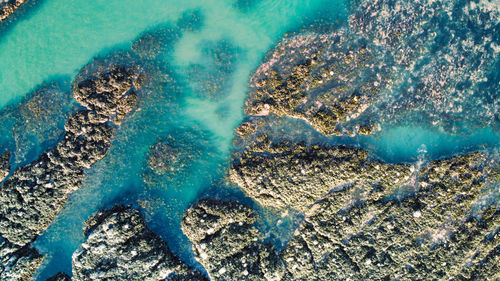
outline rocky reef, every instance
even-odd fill
[[[381,124],[398,124],[402,119],[439,127],[449,133],[465,133],[467,126],[498,128],[498,104],[494,95],[499,91],[495,71],[498,67],[500,39],[492,34],[498,34],[498,24],[500,17],[498,6],[487,1],[428,1],[379,1],[361,0],[352,2],[348,26],[331,33],[307,32],[284,38],[266,57],[250,80],[250,96],[246,103],[246,114],[253,116],[275,115],[303,119],[322,134],[352,136],[358,134],[370,134],[378,130]]]
[[[29,0],[8,0],[4,3],[0,3],[0,22],[4,21],[5,20],[12,14],[22,5]]]
[[[368,195],[366,199],[349,206],[345,205],[354,191],[352,186],[332,192],[314,204],[306,213],[306,218],[283,253],[283,257],[294,280],[316,280],[339,279],[363,280],[369,278],[380,280],[434,280],[438,279],[455,280],[496,280],[498,276],[498,251],[500,243],[498,232],[499,214],[494,205],[489,205],[478,215],[474,215],[472,210],[485,186],[484,177],[498,181],[500,173],[499,167],[487,167],[490,163],[481,154],[476,153],[433,162],[423,169],[416,184],[419,188],[415,193],[400,200],[380,199],[376,196]]]
[[[185,213],[182,222],[182,230],[193,244],[193,248],[198,260],[207,271],[211,280],[282,280],[285,273],[284,265],[271,245],[261,244],[261,235],[254,225],[256,218],[253,210],[237,202],[208,199],[202,199]]]
[[[41,263],[43,258],[35,249],[29,246],[21,247],[8,242],[1,238],[0,239],[0,280],[11,281],[26,281],[31,280],[31,278]]]
[[[136,98],[134,91],[134,84],[139,74],[138,69],[124,67],[117,65],[112,65],[88,78],[76,82],[73,88],[73,97],[86,108],[72,115],[66,123],[64,135],[56,146],[40,155],[37,160],[27,165],[18,168],[0,185],[0,235],[5,239],[4,244],[5,249],[1,253],[0,258],[4,261],[2,275],[8,277],[29,279],[41,261],[41,256],[28,245],[46,229],[63,206],[69,194],[80,187],[86,169],[105,156],[110,147],[110,143],[116,123],[123,119],[126,113],[132,111]],[[10,158],[8,154],[2,156],[2,173],[8,171],[9,163],[3,160]]]
[[[10,151],[6,150],[1,156],[0,154],[0,182],[2,182],[8,175],[10,171],[11,164],[10,163]]]
[[[147,228],[142,217],[138,211],[124,206],[116,206],[108,210],[101,211],[88,221],[85,230],[86,240],[73,255],[73,280],[194,280],[207,280],[205,276],[189,267],[172,254],[163,240]]]
[[[55,216],[63,206],[69,194],[80,186],[83,176],[84,170],[105,156],[110,146],[110,142],[114,128],[111,123],[122,119],[126,113],[132,110],[136,97],[132,86],[138,75],[135,70],[119,66],[112,66],[108,70],[75,84],[73,91],[74,99],[87,108],[73,115],[66,123],[64,137],[55,147],[42,154],[37,160],[30,164],[19,168],[6,180],[0,188],[0,235],[15,245],[23,246],[34,240],[52,221]]]
[[[248,195],[264,206],[282,209],[289,207],[305,212],[313,203],[322,198],[332,190],[344,186],[355,186],[359,191],[360,198],[372,186],[376,185],[380,189],[371,191],[382,197],[396,189],[410,179],[412,174],[410,165],[404,164],[387,164],[375,159],[370,159],[368,152],[362,149],[344,146],[322,147],[317,145],[309,146],[302,144],[283,142],[277,144],[262,142],[248,148],[239,155],[230,169],[229,173],[231,181],[236,184]]]
[[[262,175],[268,177],[267,184],[281,187],[277,194],[292,192],[299,193],[295,197],[304,198],[310,189],[304,183],[304,178],[292,180],[280,176],[285,174],[291,177],[301,174],[300,170],[313,159],[319,159],[327,163],[329,157],[336,160],[330,169],[324,167],[315,171],[317,187],[327,185],[318,174],[329,174],[329,179],[342,178],[342,172],[358,174],[353,179],[362,179],[357,182],[342,184],[328,191],[310,205],[300,201],[290,203],[292,208],[303,208],[305,218],[286,247],[280,252],[262,242],[262,234],[255,228],[256,214],[252,209],[238,203],[207,199],[203,199],[186,211],[181,228],[192,243],[197,258],[207,270],[212,280],[363,280],[371,278],[378,280],[434,280],[438,279],[469,280],[497,280],[499,269],[498,265],[500,238],[498,226],[500,216],[495,204],[483,204],[481,208],[477,207],[489,184],[500,182],[500,166],[495,155],[477,152],[430,162],[420,167],[404,180],[405,174],[386,176],[387,170],[396,173],[400,168],[407,172],[412,168],[371,161],[354,165],[357,169],[340,165],[339,159],[356,159],[362,151],[343,147],[322,149],[296,145],[296,156],[305,156],[273,165],[263,166],[276,172]],[[275,195],[260,201],[271,207],[282,207],[282,197]],[[386,178],[401,179],[398,184],[388,185],[383,184]],[[315,149],[324,152],[313,155],[303,152]],[[362,169],[378,165],[378,169]],[[334,176],[329,173],[333,170],[338,170]],[[273,154],[267,154],[270,159],[275,158]],[[338,157],[340,152],[344,153],[343,158]]]
[[[250,115],[265,116],[272,113],[282,116],[286,116],[303,119],[319,131],[328,135],[337,135],[350,134],[358,132],[365,134],[370,132],[373,126],[370,122],[366,122],[353,131],[348,132],[341,125],[358,116],[366,110],[385,86],[389,70],[386,63],[377,59],[383,55],[362,37],[353,35],[345,30],[341,30],[335,33],[327,34],[301,34],[291,38],[284,39],[264,63],[259,68],[251,79],[251,92],[246,104],[246,113]]]

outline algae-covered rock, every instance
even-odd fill
[[[354,190],[350,187],[333,191],[312,206],[306,213],[306,218],[283,253],[283,257],[292,276],[291,280],[368,280],[496,280],[499,276],[498,250],[500,246],[500,237],[498,233],[499,213],[492,204],[486,208],[477,216],[472,215],[472,209],[487,182],[493,180],[498,181],[500,174],[499,167],[490,164],[483,154],[475,153],[433,162],[423,169],[415,184],[420,187],[415,194],[409,195],[401,200],[368,196],[363,202],[347,207],[343,204]]]
[[[109,149],[115,126],[110,121],[118,122],[133,108],[136,99],[133,84],[138,76],[137,69],[128,68],[117,65],[112,65],[105,69],[77,82],[73,90],[73,97],[87,108],[76,113],[66,122],[64,136],[56,146],[40,155],[38,159],[29,164],[18,168],[12,174],[0,187],[0,235],[15,245],[23,246],[31,242],[46,229],[63,206],[69,194],[80,187],[84,174],[84,170],[105,156]]]
[[[205,276],[189,267],[172,254],[164,241],[148,229],[139,211],[123,206],[116,206],[108,210],[101,211],[88,221],[85,230],[86,240],[73,255],[73,280],[187,280],[206,280]]]
[[[262,244],[259,232],[253,225],[256,219],[254,211],[247,207],[236,202],[207,199],[203,199],[186,211],[182,221],[182,230],[193,244],[193,248],[198,260],[207,271],[211,280],[281,280],[285,272],[283,265],[272,246]]]
[[[279,43],[251,78],[250,86],[251,92],[246,104],[246,112],[250,115],[265,116],[271,113],[305,120],[317,130],[327,135],[343,135],[350,134],[344,128],[345,123],[356,118],[366,110],[386,86],[389,70],[386,63],[379,59],[382,55],[377,49],[372,47],[367,41],[342,29],[337,32],[328,34],[301,34],[285,39]],[[364,128],[363,134],[371,133]],[[367,126],[363,120],[362,125]]]
[[[0,239],[0,280],[11,281],[29,281],[41,263],[43,258],[35,249],[29,246],[20,247],[8,242],[1,238]]]
[[[359,190],[358,198],[352,197],[353,201],[359,200],[373,185],[379,188],[368,192],[373,192],[378,196],[384,196],[410,179],[411,174],[410,165],[404,164],[387,164],[375,159],[371,159],[369,153],[362,149],[344,146],[323,147],[316,145],[312,146],[283,142],[262,147],[257,145],[251,146],[234,160],[229,172],[230,180],[237,185],[248,195],[264,206],[282,209],[289,207],[305,212],[313,203],[322,198],[331,190],[345,185],[354,186]]]
[[[0,182],[1,182],[8,176],[10,169],[11,164],[10,163],[10,151],[6,150],[1,156],[0,154]]]

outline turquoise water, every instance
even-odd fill
[[[150,228],[161,236],[175,253],[188,263],[196,266],[188,241],[180,231],[180,220],[185,209],[200,196],[208,195],[223,198],[235,198],[253,204],[237,190],[224,185],[224,173],[228,165],[234,129],[243,119],[242,110],[250,76],[265,55],[284,34],[323,19],[329,22],[340,23],[345,22],[345,3],[341,0],[328,1],[324,0],[291,1],[283,0],[187,0],[183,1],[163,0],[111,0],[83,1],[44,0],[31,10],[29,16],[22,16],[0,36],[0,111],[1,125],[0,147],[9,147],[18,158],[23,150],[33,151],[23,161],[31,160],[54,143],[48,136],[36,136],[36,141],[19,143],[10,133],[15,125],[17,104],[32,91],[52,81],[60,81],[61,92],[68,91],[67,86],[80,69],[94,57],[121,52],[133,53],[134,59],[151,74],[150,83],[139,92],[140,100],[139,109],[126,119],[117,132],[109,155],[89,170],[83,187],[72,195],[63,211],[45,233],[35,241],[36,248],[46,256],[44,268],[40,271],[37,280],[43,280],[59,271],[71,273],[71,256],[83,241],[82,226],[92,213],[117,203],[131,204],[141,209]],[[436,159],[463,151],[500,146],[500,135],[489,129],[480,129],[468,135],[450,135],[436,129],[410,126],[384,127],[376,136],[325,140],[356,145],[367,148],[380,158],[392,162],[414,162],[423,153],[427,159]],[[155,177],[152,184],[145,179],[148,150],[158,139],[167,136],[196,140],[191,149],[201,151],[201,155],[174,178]],[[285,221],[276,229],[263,228],[279,241],[287,240],[296,225],[291,221]],[[159,43],[160,48],[149,49],[136,40],[146,33]],[[264,220],[276,224],[276,218],[269,214]],[[52,127],[61,129],[59,122]]]

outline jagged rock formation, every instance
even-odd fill
[[[316,203],[306,214],[306,218],[283,253],[283,257],[294,280],[363,280],[367,279],[384,280],[495,280],[499,277],[499,262],[500,236],[498,232],[500,214],[494,205],[486,206],[478,216],[473,215],[472,210],[484,187],[485,177],[498,181],[500,174],[499,167],[488,168],[483,154],[476,153],[433,162],[424,168],[416,184],[419,188],[415,195],[411,195],[401,200],[383,200],[370,196],[360,203],[347,207],[343,204],[352,196],[353,187],[348,187],[331,193]]]
[[[182,221],[182,230],[193,244],[193,248],[198,260],[208,272],[210,280],[281,280],[285,272],[283,263],[276,254],[274,248],[270,245],[263,245],[260,241],[260,235],[258,231],[253,225],[256,219],[253,210],[238,203],[207,199],[203,199],[186,211]]]
[[[0,22],[4,21],[6,19],[12,14],[23,4],[29,0],[9,0],[5,3],[0,3]]]
[[[380,186],[378,190],[371,191],[382,197],[411,179],[411,170],[409,165],[405,164],[390,165],[369,157],[369,153],[362,149],[343,146],[328,147],[310,146],[285,142],[277,144],[270,144],[263,142],[250,147],[239,155],[231,167],[229,172],[231,181],[236,184],[248,195],[264,206],[283,209],[291,207],[300,211],[304,211],[316,201],[324,197],[330,190],[346,185],[356,186],[360,193],[360,198],[372,186]]]
[[[9,281],[26,281],[31,280],[32,275],[33,275],[38,267],[41,263],[43,258],[36,250],[29,246],[19,247],[0,238],[0,280]]]
[[[102,211],[88,221],[85,230],[87,239],[73,255],[73,281],[88,280],[191,280],[207,280],[204,275],[190,268],[172,254],[163,240],[147,228],[142,217],[138,211],[125,206],[117,206],[108,210]]]
[[[371,170],[358,168],[356,178],[365,178],[363,189],[356,184],[344,184],[324,195],[305,211],[305,218],[284,250],[279,255],[280,261],[274,260],[274,264],[280,265],[276,280],[442,280],[498,280],[499,264],[500,235],[498,227],[500,215],[495,202],[485,203],[482,197],[490,185],[497,189],[500,181],[500,166],[497,160],[498,155],[476,152],[431,162],[421,167],[406,181],[401,180],[399,188],[384,185],[384,174],[378,174]],[[251,225],[255,220],[252,210],[235,203],[226,203],[204,199],[186,212],[183,222],[183,230],[193,243],[195,251],[201,263],[220,280],[244,280],[239,275],[243,269],[237,262],[242,241],[258,241],[258,231]],[[300,188],[295,187],[304,180],[291,181],[270,177],[267,184],[283,182],[280,186],[282,193],[289,189],[301,193]],[[293,165],[303,167],[301,161],[286,161],[288,167],[284,164],[272,166],[275,175],[281,175],[280,170],[291,171]],[[221,253],[228,253],[233,264],[219,265],[226,255]],[[341,148],[349,156],[343,159],[357,159],[349,153],[357,150]],[[338,173],[349,169],[337,164],[330,169],[339,169]],[[380,163],[379,170],[386,170],[390,165]],[[317,170],[315,174],[328,173],[329,169]],[[306,155],[304,149],[296,151],[297,155]],[[364,163],[354,166],[362,167],[371,165]],[[294,173],[288,172],[289,177],[293,177]],[[305,149],[312,151],[318,147]],[[294,207],[303,203],[298,201]],[[369,185],[366,178],[372,181]]]
[[[8,176],[10,169],[11,164],[10,163],[10,151],[7,150],[6,152],[1,155],[0,156],[0,182],[1,182]]]
[[[138,70],[117,65],[113,65],[97,74],[74,84],[73,97],[87,108],[73,115],[66,123],[64,137],[55,147],[42,154],[37,160],[30,164],[19,168],[0,186],[0,235],[11,243],[21,246],[27,245],[45,230],[62,207],[69,193],[79,188],[83,177],[84,170],[105,156],[110,146],[110,142],[114,129],[113,123],[119,122],[128,112],[132,110],[136,100],[133,83],[138,78]]]

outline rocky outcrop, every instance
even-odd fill
[[[380,52],[361,37],[353,35],[345,30],[329,34],[303,34],[288,38],[279,43],[263,64],[257,69],[250,82],[250,96],[246,103],[246,113],[255,116],[265,116],[271,113],[281,116],[286,116],[305,120],[317,130],[327,135],[348,135],[358,133],[366,134],[371,132],[373,125],[369,122],[362,122],[356,127],[346,129],[345,124],[352,119],[356,118],[366,110],[386,86],[389,70],[386,62],[379,61]]]
[[[236,202],[207,199],[203,199],[186,211],[182,221],[182,230],[193,244],[193,248],[198,260],[207,271],[211,280],[281,280],[285,273],[283,263],[276,254],[272,246],[262,244],[259,232],[253,225],[256,217],[253,210]]]
[[[6,152],[1,155],[0,156],[0,182],[2,182],[8,175],[10,171],[10,165],[11,167],[10,160],[10,151],[7,150]]]
[[[403,0],[354,0],[350,5],[349,26],[330,33],[306,32],[284,38],[266,57],[250,80],[250,93],[246,105],[246,114],[253,116],[266,116],[270,114],[301,119],[323,134],[350,136],[358,134],[371,134],[379,130],[380,126],[390,124],[404,125],[408,121],[427,126],[436,126],[449,133],[469,133],[470,124],[480,128],[491,127],[498,129],[498,103],[494,93],[499,92],[498,77],[495,71],[498,67],[500,39],[487,34],[499,34],[500,13],[497,5],[487,0],[478,1],[422,0],[408,2]]]
[[[36,250],[29,246],[19,247],[0,238],[0,280],[11,281],[29,281],[36,270],[41,263],[43,258]]]
[[[371,158],[368,152],[362,149],[344,146],[323,147],[284,142],[276,144],[262,142],[250,147],[239,155],[231,167],[229,173],[231,181],[236,184],[248,195],[264,206],[282,209],[290,207],[303,212],[316,201],[321,199],[332,190],[344,186],[353,186],[359,191],[358,198],[352,198],[352,202],[343,202],[349,204],[361,199],[367,193],[373,193],[380,197],[385,196],[402,185],[412,177],[411,166],[404,164],[387,164]],[[371,190],[371,186],[378,186],[377,190]]]
[[[134,82],[138,76],[138,70],[117,65],[112,65],[107,68],[75,83],[72,96],[86,108],[73,115],[66,123],[64,137],[55,147],[42,154],[38,159],[30,164],[18,168],[0,187],[0,235],[12,243],[21,246],[31,242],[46,229],[63,206],[66,199],[71,192],[79,188],[83,179],[84,170],[105,156],[109,149],[114,129],[113,123],[119,122],[128,112],[132,110],[136,100],[134,92]]]
[[[86,240],[73,255],[73,280],[194,280],[207,280],[205,276],[189,267],[172,254],[163,240],[147,228],[142,217],[138,211],[125,206],[117,206],[108,210],[102,211],[88,221],[85,230]]]
[[[7,2],[5,3],[0,3],[0,22],[4,21],[6,19],[12,14],[22,5],[29,0],[7,0]]]
[[[498,167],[491,169],[483,166],[488,162],[481,154],[469,154],[431,163],[422,171],[422,175],[416,184],[421,187],[416,193],[401,200],[381,200],[376,197],[369,197],[361,203],[347,208],[343,203],[351,197],[354,190],[352,186],[329,193],[325,198],[317,202],[307,211],[305,220],[296,232],[296,236],[289,242],[282,255],[293,280],[363,280],[367,279],[384,280],[496,280],[499,270],[498,255],[500,247],[500,236],[498,232],[499,212],[494,205],[487,206],[478,214],[474,215],[472,211],[485,186],[484,177],[498,181],[500,175]]]
[[[500,234],[498,228],[500,213],[496,208],[497,201],[486,202],[484,194],[490,192],[489,188],[497,189],[500,181],[500,167],[496,154],[477,152],[435,161],[422,165],[404,180],[404,173],[392,177],[402,179],[398,188],[384,186],[387,171],[398,170],[391,165],[379,163],[379,169],[373,170],[360,168],[372,166],[374,162],[357,163],[356,178],[363,178],[365,184],[362,189],[358,184],[344,184],[331,190],[303,211],[305,218],[282,252],[276,255],[273,249],[254,251],[255,261],[259,253],[272,253],[273,266],[268,265],[255,268],[273,268],[273,280],[494,280],[498,279],[499,265]],[[241,272],[250,272],[237,261],[242,260],[240,253],[247,244],[258,243],[259,232],[251,225],[256,221],[252,210],[238,204],[204,199],[187,211],[183,220],[183,231],[193,243],[198,258],[214,280],[266,280],[262,277],[241,277]],[[318,150],[323,154],[312,155],[303,151],[318,149],[296,145],[295,155],[302,155],[328,163],[327,156],[335,158],[341,151],[345,153],[343,159],[354,159],[363,151],[344,148]],[[289,188],[301,196],[304,192],[295,186],[305,180],[301,178],[285,182],[280,187],[283,194]],[[303,167],[304,157],[286,161],[289,170],[294,166]],[[341,164],[331,165],[331,170],[351,170]],[[271,166],[274,171],[284,170],[285,163]],[[276,185],[280,178],[268,178],[267,185]],[[330,169],[317,169],[316,174],[320,174]],[[292,207],[301,206],[302,202],[298,201]],[[268,158],[274,158],[274,154],[268,153]],[[295,174],[287,173],[293,179]],[[336,174],[332,179],[342,177]],[[307,190],[307,186],[303,184],[302,189]]]

